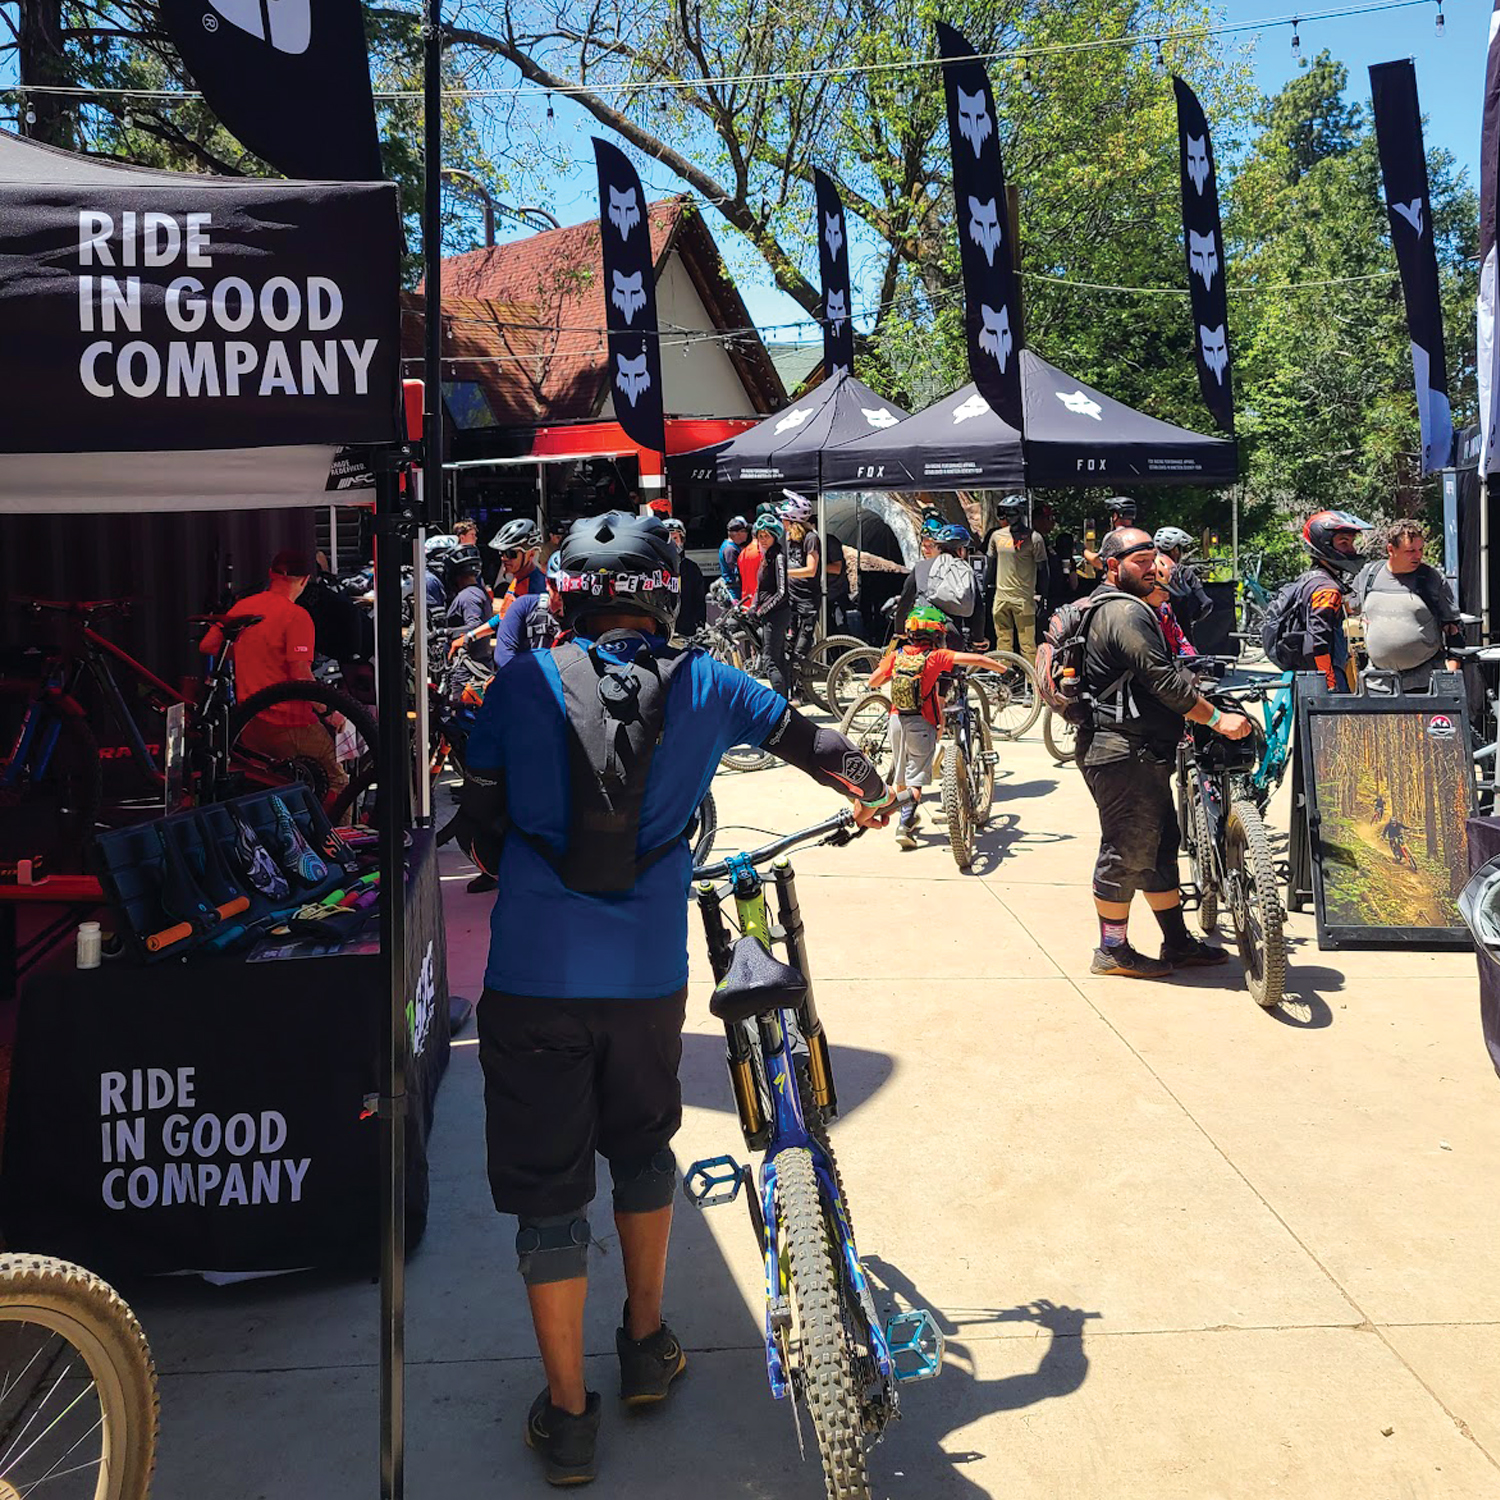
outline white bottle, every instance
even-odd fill
[[[76,961],[78,969],[92,969],[100,967],[102,943],[100,922],[95,921],[87,921],[80,924],[77,930],[77,956]]]

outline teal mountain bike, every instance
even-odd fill
[[[765,1274],[765,1351],[772,1395],[790,1403],[802,1447],[801,1408],[806,1407],[823,1468],[828,1500],[870,1500],[865,1453],[899,1411],[898,1384],[938,1374],[945,1344],[935,1319],[925,1308],[908,1311],[882,1325],[854,1239],[849,1207],[827,1130],[838,1109],[828,1042],[814,1002],[804,929],[788,852],[803,843],[845,844],[859,833],[848,810],[835,817],[759,850],[698,868],[696,890],[716,985],[709,1008],[725,1025],[729,1076],[746,1145],[763,1154],[758,1177],[728,1155],[693,1163],[684,1176],[685,1195],[704,1208],[745,1195]],[[776,922],[772,921],[761,869],[769,867],[776,894]],[[724,898],[732,896],[739,935],[733,938],[724,913]],[[789,963],[775,956],[772,945],[782,946]]]

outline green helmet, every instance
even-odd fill
[[[949,623],[948,617],[940,610],[928,604],[916,606],[906,620],[907,633],[936,632],[946,633]]]

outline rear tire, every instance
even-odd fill
[[[1194,876],[1200,890],[1199,927],[1206,934],[1218,933],[1220,896],[1216,883],[1217,876],[1212,853],[1212,837],[1209,829],[1206,811],[1200,798],[1193,797],[1196,853],[1193,860]]]
[[[790,1148],[776,1155],[778,1224],[794,1318],[795,1373],[811,1419],[823,1467],[827,1500],[869,1500],[870,1493],[865,1464],[861,1386],[840,1306],[842,1280],[835,1257],[841,1253],[831,1242],[811,1153],[803,1148]]]
[[[1240,881],[1241,901],[1233,907],[1237,942],[1249,992],[1259,1005],[1270,1010],[1280,1003],[1284,993],[1286,976],[1286,947],[1276,870],[1264,824],[1251,803],[1237,799],[1231,806],[1225,829],[1226,864],[1232,877]]]
[[[896,769],[892,764],[889,727],[891,714],[890,700],[881,693],[870,691],[851,704],[841,721],[840,730],[880,772],[888,783],[894,782]]]
[[[989,820],[993,803],[995,782],[994,743],[990,727],[982,714],[975,714],[974,722],[979,760],[969,766],[972,816],[976,829],[985,827]]]
[[[688,837],[692,855],[692,864],[695,869],[707,862],[712,851],[718,828],[716,805],[711,790],[706,793],[695,814],[694,825],[690,828]]]
[[[833,665],[843,656],[865,645],[858,638],[850,635],[836,634],[815,641],[799,668],[799,687],[804,700],[826,710],[832,711],[827,692],[827,682]]]
[[[1034,669],[1029,661],[1014,653],[997,651],[986,654],[1006,665],[1002,673],[977,668],[970,673],[969,681],[978,691],[983,710],[996,738],[1003,740],[1019,739],[1030,730],[1040,716],[1044,705],[1037,688]]]
[[[1059,764],[1077,764],[1077,728],[1048,709],[1044,711],[1042,722],[1042,735],[1049,754]]]
[[[846,652],[829,669],[825,693],[825,700],[831,712],[838,717],[844,716],[856,701],[868,691],[868,679],[883,658],[884,652],[878,648],[862,644]]]

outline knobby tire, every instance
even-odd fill
[[[871,691],[858,698],[849,706],[841,721],[840,730],[889,782],[894,782],[900,769],[892,765],[889,728],[891,713],[889,700],[883,693]]]
[[[985,828],[990,818],[994,794],[995,778],[995,766],[993,760],[994,742],[990,726],[982,714],[976,714],[973,720],[979,758],[969,765],[971,799],[970,803],[975,828]]]
[[[986,718],[997,739],[1018,740],[1029,731],[1041,715],[1044,705],[1037,688],[1034,668],[1027,659],[1015,653],[993,650],[987,655],[1005,664],[1006,670],[1003,676],[987,669],[978,669],[971,675],[970,682],[978,690]],[[1020,687],[1021,697],[1012,690]]]
[[[1260,929],[1259,935],[1243,926],[1238,911],[1235,915],[1237,941],[1248,990],[1257,1003],[1268,1010],[1279,1004],[1285,991],[1287,955],[1276,869],[1265,827],[1251,802],[1238,798],[1231,806],[1226,825],[1226,862],[1230,870],[1238,872],[1242,889],[1245,915]]]
[[[839,659],[853,650],[862,649],[865,645],[856,636],[837,634],[824,637],[814,642],[799,667],[798,684],[804,700],[830,712],[834,711],[828,697],[827,686],[832,667]]]
[[[967,871],[973,863],[973,824],[972,809],[969,804],[969,787],[964,754],[956,742],[948,741],[944,747],[941,775],[941,803],[945,815],[951,851],[960,871]]]
[[[799,1390],[810,1415],[823,1466],[827,1500],[870,1500],[864,1450],[861,1386],[840,1305],[844,1282],[835,1257],[842,1253],[832,1244],[812,1158],[805,1148],[790,1148],[777,1154],[777,1200],[782,1251],[786,1259],[786,1275],[796,1315]]]
[[[156,1373],[147,1342],[138,1320],[113,1288],[92,1273],[63,1261],[37,1255],[13,1254],[0,1256],[0,1323],[34,1325],[59,1336],[81,1357],[93,1381],[99,1404],[100,1465],[94,1500],[147,1500],[154,1469],[159,1425],[159,1402]],[[12,1447],[19,1454],[38,1436],[34,1429],[19,1441],[7,1406],[0,1448],[6,1449],[6,1464],[23,1461],[10,1455]],[[44,1482],[0,1470],[0,1491],[26,1494]],[[6,1370],[3,1382],[7,1397],[19,1391],[20,1370]],[[77,1451],[64,1449],[53,1467],[79,1463]],[[24,1424],[27,1409],[23,1406],[18,1420]]]
[[[1207,935],[1218,932],[1220,896],[1217,884],[1218,874],[1212,852],[1213,844],[1206,810],[1201,796],[1195,792],[1192,799],[1196,852],[1192,860],[1194,878],[1198,885],[1200,896],[1198,920],[1201,931]]]
[[[1049,708],[1044,711],[1042,722],[1042,733],[1045,746],[1056,763],[1063,764],[1075,764],[1077,759],[1077,729],[1056,714]]]
[[[840,717],[846,714],[856,701],[868,691],[868,678],[883,658],[884,652],[875,646],[859,645],[838,658],[829,670],[825,692],[825,700],[831,713]]]

